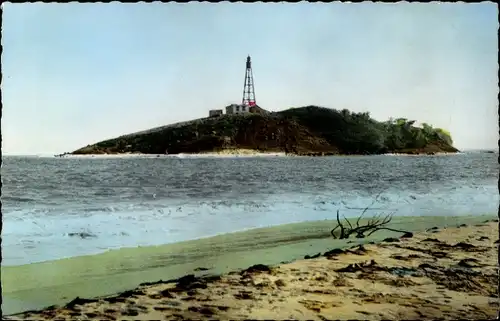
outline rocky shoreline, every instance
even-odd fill
[[[408,156],[425,156],[446,155],[452,155],[460,153],[458,152],[452,152],[454,153],[446,152],[423,152],[411,151],[413,152],[396,153],[374,154],[377,155],[385,155]],[[305,156],[314,157],[335,156],[362,156],[375,155],[373,154],[341,154],[329,152],[305,152],[307,153],[287,154],[293,156]]]
[[[246,149],[226,149],[221,151],[194,153],[161,154],[147,154],[138,152],[116,153],[88,154],[78,154],[66,153],[54,155],[54,157],[66,157],[85,156],[89,157],[104,156],[114,156],[118,157],[123,156],[137,157],[144,156],[156,157],[188,155],[215,156],[267,156],[265,155],[274,156],[296,156],[315,157],[338,156],[364,156],[375,155],[373,154],[341,154],[333,152],[297,152],[271,151],[266,151]],[[448,155],[454,155],[460,153],[459,151],[455,152],[425,152],[411,151],[409,152],[400,152],[380,154],[374,154],[378,155],[413,156],[425,156]]]
[[[63,307],[50,307],[40,311],[34,311],[3,317],[7,320],[37,319],[42,320],[88,320],[92,319],[109,320],[165,319],[172,320],[199,319],[306,319],[310,320],[343,319],[383,320],[388,319],[491,319],[495,317],[499,308],[497,294],[498,273],[497,268],[498,220],[488,220],[481,224],[470,225],[462,224],[455,227],[429,229],[424,232],[397,238],[387,238],[380,242],[353,246],[347,249],[333,249],[329,251],[305,256],[303,260],[272,266],[258,264],[241,271],[235,271],[225,275],[197,277],[188,275],[175,280],[144,283],[135,289],[110,297],[91,299],[76,298]],[[208,269],[200,266],[199,271]]]

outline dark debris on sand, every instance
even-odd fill
[[[487,289],[480,283],[492,284],[496,284],[498,279],[498,275],[489,275],[473,270],[469,267],[466,268],[462,266],[452,267],[446,268],[435,265],[426,264],[424,263],[418,267],[423,270],[426,276],[433,280],[437,284],[444,286],[450,290],[455,291],[471,293],[475,293],[479,295],[495,296],[497,292],[493,289]]]
[[[306,255],[305,254],[304,259],[312,259],[317,258],[321,256],[321,253],[317,253],[317,254],[310,256],[311,255]]]
[[[323,256],[327,258],[328,259],[332,259],[336,257],[337,256],[344,254],[348,254],[363,255],[369,252],[364,246],[364,245],[360,244],[345,250],[338,248],[333,249],[324,253]]]
[[[69,309],[73,309],[76,305],[83,305],[89,303],[97,302],[99,300],[97,299],[88,299],[76,297],[76,298],[71,301],[65,305],[65,308]],[[47,309],[49,309],[48,307]]]
[[[272,272],[272,268],[266,265],[262,264],[255,264],[257,265],[253,265],[246,269],[240,272],[240,275],[250,274],[261,273],[268,273]]]

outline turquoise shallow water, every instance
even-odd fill
[[[311,158],[304,157],[214,158],[120,158],[110,159],[88,158],[75,159],[20,157],[4,157],[2,167],[3,265],[17,265],[102,252],[123,247],[158,245],[260,227],[333,218],[337,210],[347,217],[354,217],[373,201],[375,195],[382,193],[368,213],[393,212],[395,216],[462,215],[476,215],[496,212],[498,201],[497,179],[498,169],[497,154],[466,153],[458,155],[438,156],[366,156]]]

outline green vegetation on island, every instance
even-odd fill
[[[218,117],[204,118],[152,129],[107,140],[76,150],[70,154],[115,154],[126,153],[167,154],[217,152],[226,149],[251,149],[262,152],[282,152],[301,155],[320,155],[353,154],[361,155],[391,153],[420,154],[430,154],[442,152],[453,153],[459,151],[452,146],[453,142],[449,132],[423,123],[421,127],[414,126],[415,121],[401,118],[380,122],[370,117],[369,113],[355,113],[345,109],[340,111],[316,106],[308,106],[276,112],[264,112],[252,114],[224,115]]]

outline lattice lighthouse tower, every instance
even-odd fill
[[[252,106],[256,105],[255,94],[253,75],[251,64],[251,60],[250,56],[247,57],[246,66],[245,77],[244,88],[243,92],[242,105],[248,106]]]

